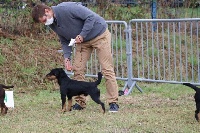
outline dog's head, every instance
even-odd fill
[[[52,69],[50,72],[50,74],[49,72],[46,76],[47,79],[52,80],[58,79],[60,77],[66,76],[65,72],[64,72],[63,68],[54,68],[56,69]]]

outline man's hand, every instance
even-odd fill
[[[72,69],[71,63],[69,58],[65,58],[64,62],[65,68],[66,70],[71,71]]]
[[[80,35],[78,35],[75,39],[76,44],[79,44],[83,42],[83,37]]]

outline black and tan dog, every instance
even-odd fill
[[[198,122],[200,122],[200,88],[196,87],[196,86],[189,83],[183,83],[183,85],[190,87],[196,91],[196,92],[194,96],[195,102],[196,104],[195,117]]]
[[[90,82],[80,81],[70,79],[62,68],[54,68],[56,69],[52,69],[51,72],[46,75],[46,78],[50,80],[58,79],[57,80],[57,81],[60,87],[61,98],[62,102],[62,112],[69,111],[71,111],[72,105],[72,97],[75,96],[79,95],[84,94],[85,96],[90,95],[91,99],[96,102],[96,103],[101,105],[104,114],[105,112],[105,106],[103,102],[101,102],[100,97],[100,90],[96,87],[100,84],[102,77],[102,75],[100,71],[98,74],[98,80],[94,82]],[[68,106],[66,109],[66,95],[68,99]]]
[[[4,102],[5,96],[5,90],[3,89],[7,89],[15,87],[13,86],[6,86],[2,84],[0,84],[0,100],[1,114],[3,115],[7,114],[7,111],[8,109]]]

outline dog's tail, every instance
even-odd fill
[[[2,87],[6,89],[13,88],[15,86],[10,86],[2,85]]]
[[[96,85],[99,85],[101,82],[102,77],[102,73],[100,72],[98,72],[98,80],[96,81],[95,82]]]
[[[183,85],[193,88],[196,92],[199,88],[192,84],[188,83],[183,83]]]

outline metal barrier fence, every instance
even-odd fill
[[[133,67],[129,72],[132,73],[133,77],[131,77],[132,81],[143,81],[154,82],[173,83],[177,83],[190,82],[200,86],[200,60],[199,56],[200,30],[200,19],[196,18],[190,18],[188,19],[135,19],[129,21],[129,36],[130,48],[133,51],[131,56],[133,57],[131,62]],[[132,90],[132,88],[129,88],[128,95]]]
[[[112,35],[112,48],[113,62],[115,67],[116,79],[125,81],[125,84],[122,90],[128,90],[127,95],[131,92],[135,86],[141,93],[142,89],[135,83],[138,81],[152,82],[173,83],[177,83],[190,82],[200,86],[200,53],[199,49],[200,37],[200,19],[196,18],[191,18],[189,19],[136,19],[130,20],[128,24],[124,21],[107,21],[108,27]],[[86,76],[91,77],[97,77],[97,73],[102,69],[98,64],[96,55],[96,51],[94,50],[91,56],[90,60],[87,64]]]

